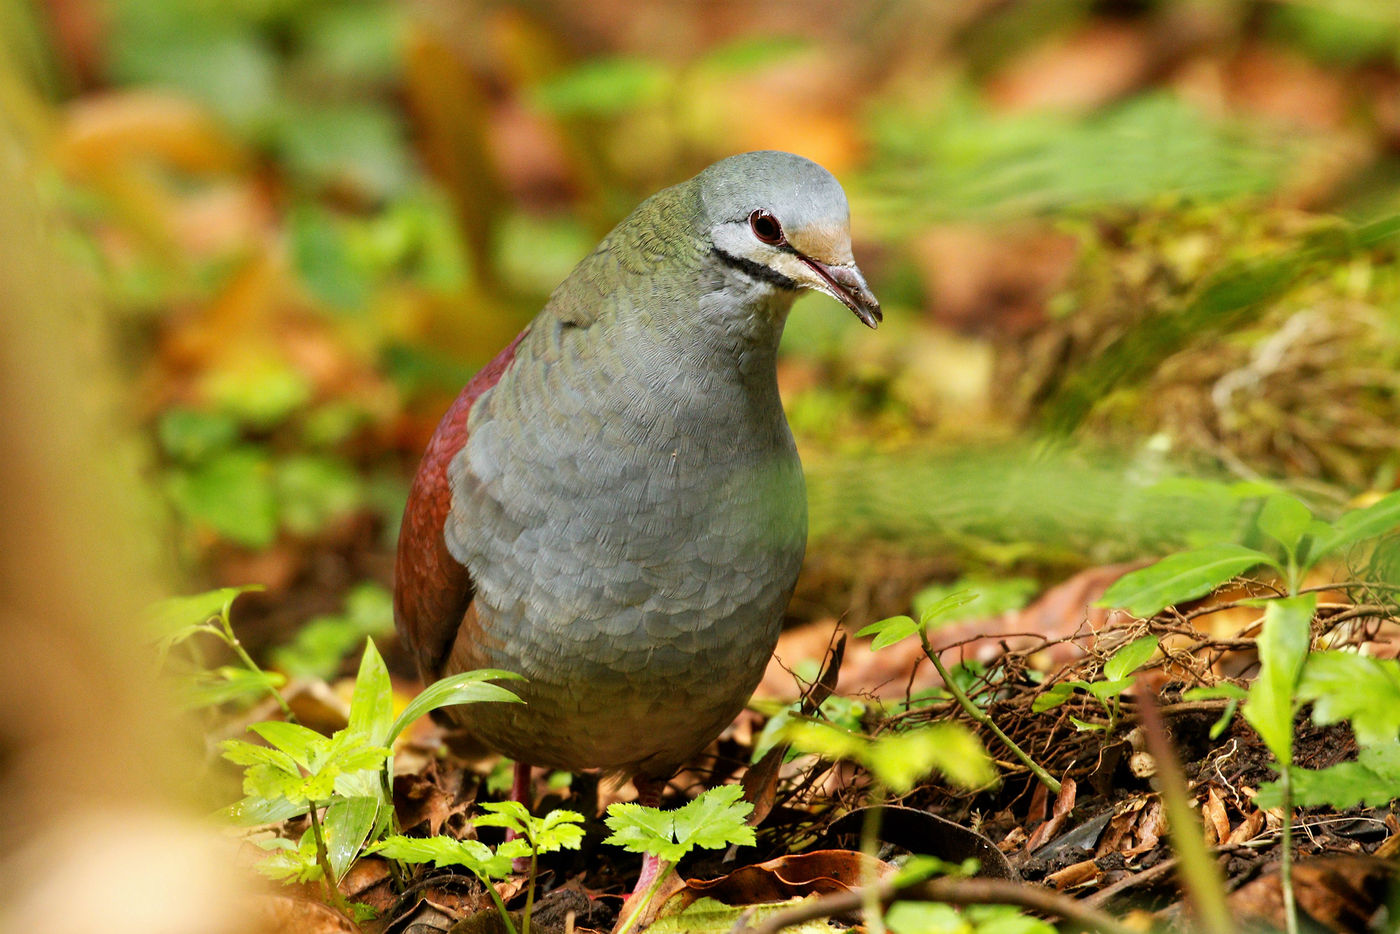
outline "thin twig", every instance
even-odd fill
[[[1052,793],[1059,794],[1061,787],[1060,783],[1026,753],[999,728],[985,711],[975,705],[954,681],[947,669],[942,663],[937,652],[932,649],[925,631],[921,629],[919,635],[925,655],[930,659],[942,680],[945,687],[968,716],[991,731]]]

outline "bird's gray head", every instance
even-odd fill
[[[760,151],[733,156],[711,165],[697,176],[703,217],[716,257],[750,276],[784,289],[808,288],[826,293],[849,307],[863,323],[874,329],[882,318],[880,307],[853,258],[850,241],[848,201],[839,183],[827,170],[807,159],[786,152]]]

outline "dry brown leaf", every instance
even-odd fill
[[[1214,846],[1228,839],[1231,831],[1229,818],[1223,801],[1215,788],[1211,786],[1208,790],[1206,799],[1202,805],[1202,814],[1205,825],[1205,842],[1207,846]]]
[[[1027,843],[1027,850],[1036,850],[1058,834],[1072,812],[1075,802],[1077,786],[1074,780],[1067,778],[1062,781],[1061,789],[1055,800],[1050,818],[1042,823],[1031,835]]]
[[[896,868],[887,863],[853,850],[820,850],[782,857],[759,864],[742,867],[720,878],[709,880],[688,880],[678,897],[683,907],[702,897],[709,897],[730,905],[744,905],[786,900],[793,897],[848,891],[871,879],[883,879],[895,874]]]
[[[1266,815],[1258,809],[1252,809],[1242,822],[1232,830],[1224,842],[1230,845],[1237,845],[1252,841],[1266,826]]]
[[[1331,856],[1297,862],[1294,867],[1294,886],[1297,905],[1301,911],[1326,928],[1339,934],[1372,929],[1371,923],[1383,905],[1394,870],[1390,864],[1373,856]],[[1228,901],[1232,913],[1244,920],[1261,920],[1282,929],[1283,923],[1283,899],[1276,867],[1267,874],[1248,883],[1230,895]]]

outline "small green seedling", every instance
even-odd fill
[[[527,881],[527,900],[524,913],[523,934],[529,934],[531,916],[534,902],[538,854],[556,852],[561,849],[579,849],[583,836],[582,815],[573,811],[561,809],[553,810],[541,817],[534,817],[520,802],[507,801],[483,804],[482,809],[488,812],[473,819],[476,826],[498,826],[518,834],[517,839],[526,842],[526,852],[520,855],[529,855],[529,867]]]
[[[1063,704],[1077,690],[1086,691],[1099,701],[1108,716],[1107,724],[1089,723],[1073,717],[1069,718],[1077,729],[1103,731],[1106,739],[1113,734],[1121,714],[1120,695],[1134,684],[1133,674],[1151,658],[1158,648],[1158,641],[1155,636],[1145,635],[1120,647],[1103,665],[1104,680],[1093,682],[1074,680],[1056,683],[1033,701],[1032,710],[1038,713]]]
[[[420,838],[392,835],[367,849],[385,857],[407,863],[432,863],[435,867],[459,866],[465,868],[477,877],[492,900],[510,934],[517,934],[517,929],[492,881],[510,876],[514,859],[530,855],[530,844],[520,837],[503,843],[494,850],[477,840],[456,840],[446,836]]]
[[[533,817],[520,803],[508,801],[481,805],[488,813],[473,819],[476,826],[500,826],[519,834],[493,850],[478,841],[460,841],[444,836],[423,839],[395,835],[370,848],[389,858],[409,863],[431,862],[438,867],[453,865],[464,867],[478,877],[494,902],[508,931],[515,934],[516,928],[492,882],[510,875],[514,859],[529,857],[530,865],[527,887],[527,901],[523,914],[521,934],[529,934],[535,890],[536,864],[538,854],[579,848],[583,837],[582,814],[562,809],[552,811],[542,817]]]
[[[396,718],[389,674],[371,639],[367,641],[355,684],[347,726],[329,737],[294,723],[273,721],[250,726],[269,746],[231,739],[222,745],[224,758],[244,767],[244,799],[224,810],[225,815],[235,822],[249,825],[279,822],[307,814],[314,846],[309,848],[304,839],[293,847],[277,843],[267,871],[287,881],[321,878],[332,903],[350,912],[336,886],[369,841],[386,833],[393,821],[392,793],[393,759],[390,750],[395,739],[417,718],[442,705],[483,702],[520,702],[515,694],[491,681],[519,679],[519,675],[497,670],[479,670],[455,675],[428,686]]]
[[[258,802],[283,802],[291,811],[308,814],[311,830],[294,848],[280,845],[259,868],[270,877],[291,881],[323,880],[330,900],[348,914],[351,910],[336,887],[337,871],[329,858],[333,847],[338,853],[349,845],[352,860],[363,839],[346,839],[355,832],[343,817],[357,797],[343,794],[355,776],[364,772],[377,773],[391,754],[387,747],[371,745],[364,732],[347,728],[327,737],[298,724],[266,721],[249,727],[269,744],[264,746],[233,738],[220,744],[225,759],[245,767],[243,787],[246,797]],[[319,808],[329,802],[324,829]],[[342,795],[333,803],[340,782]],[[307,847],[306,836],[311,837],[315,845]]]
[[[707,790],[677,810],[666,811],[633,803],[610,804],[605,821],[612,833],[604,842],[623,847],[628,851],[656,856],[666,864],[633,912],[618,930],[618,934],[625,934],[633,927],[665,880],[674,870],[675,863],[696,847],[718,849],[731,845],[754,845],[754,830],[745,823],[754,806],[742,800],[743,788],[737,785],[724,785]]]
[[[959,589],[930,601],[921,611],[918,621],[908,616],[898,616],[875,622],[861,629],[857,635],[873,635],[872,648],[877,650],[913,635],[918,637],[923,651],[942,679],[944,688],[968,716],[988,729],[1053,793],[1059,794],[1061,785],[1000,729],[985,711],[972,701],[932,647],[929,638],[930,629],[954,619],[957,610],[979,599],[979,594]],[[990,759],[983,749],[981,755],[989,765]]]

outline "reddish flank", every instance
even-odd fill
[[[408,647],[426,671],[439,671],[474,595],[468,571],[448,552],[443,532],[451,506],[451,488],[447,475],[448,464],[467,442],[469,414],[478,397],[497,383],[513,360],[516,348],[528,330],[522,332],[471,379],[445,414],[428,445],[413,482],[404,513],[395,568],[394,608],[400,631],[409,643]],[[425,638],[441,644],[425,645]]]

